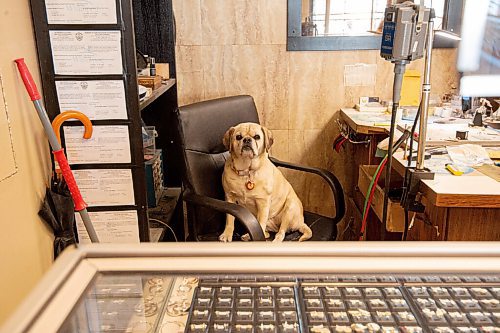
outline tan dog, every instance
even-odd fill
[[[268,231],[276,232],[274,242],[282,242],[287,231],[298,231],[303,234],[298,241],[303,241],[312,237],[312,231],[304,222],[302,203],[289,183],[275,165],[269,160],[268,151],[274,141],[270,130],[255,123],[243,123],[229,129],[224,135],[223,142],[230,153],[230,157],[225,164],[222,180],[225,193],[226,201],[244,206],[256,217],[266,237],[270,237]],[[231,242],[234,229],[234,216],[227,214],[225,231],[219,236],[219,240],[225,242]]]

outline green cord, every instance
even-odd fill
[[[387,158],[387,153],[384,158],[383,158],[381,162],[378,166],[373,176],[368,188],[365,198],[363,211],[362,220],[364,220],[365,216],[365,214],[367,214],[368,209],[367,207],[370,194],[375,181],[376,176],[379,172],[384,162]]]

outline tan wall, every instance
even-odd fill
[[[307,165],[328,168],[336,173],[345,186],[354,186],[346,183],[347,176],[343,164],[344,154],[339,155],[332,150],[332,142],[338,133],[335,121],[342,106],[353,106],[359,96],[379,96],[387,100],[392,94],[393,65],[383,60],[377,50],[364,51],[286,52],[286,0],[173,0],[177,27],[176,57],[179,101],[181,105],[198,101],[237,94],[251,94],[254,98],[263,124],[271,129],[276,139],[271,154],[282,159]],[[328,213],[325,202],[329,197],[329,192],[324,184],[313,176],[301,176],[287,175],[307,208]],[[457,73],[455,69],[455,50],[436,50],[434,54],[433,71],[433,95],[448,92],[457,84]],[[344,64],[366,63],[377,65],[377,85],[365,87],[345,87],[343,83]],[[422,61],[411,63],[410,68],[422,68]]]
[[[8,127],[1,126],[0,143],[1,161],[3,165],[0,184],[0,303],[0,325],[7,317],[31,290],[52,263],[52,238],[48,230],[37,215],[45,191],[50,161],[49,152],[40,122],[18,74],[13,59],[24,57],[39,87],[39,74],[29,4],[29,0],[11,1],[2,0],[0,15],[0,73],[7,110],[3,102],[0,108],[1,120],[6,121],[6,111],[9,117],[12,137],[12,147],[7,134]],[[9,171],[4,163],[9,163]],[[12,150],[14,151],[15,163],[13,157]]]

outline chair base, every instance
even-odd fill
[[[311,228],[312,232],[312,238],[308,241],[332,241],[336,240],[337,234],[337,226],[332,223],[332,219],[321,215],[308,212],[304,212],[305,223]],[[210,233],[211,234],[206,234],[198,238],[198,241],[217,241],[220,234]],[[285,237],[284,241],[298,241],[298,240],[302,234],[297,231],[296,232],[288,233]],[[235,232],[233,237],[233,241],[241,241],[241,234]],[[274,239],[275,233],[271,233],[271,240]]]

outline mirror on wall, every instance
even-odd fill
[[[396,0],[288,0],[288,33],[287,50],[339,50],[376,49],[380,48],[380,37],[383,26],[383,20],[385,8]],[[463,0],[424,0],[425,6],[434,8],[436,16],[434,25],[436,30],[446,30],[458,34],[460,29],[460,24],[463,4]],[[456,47],[456,42],[436,36],[434,43],[435,47]]]

